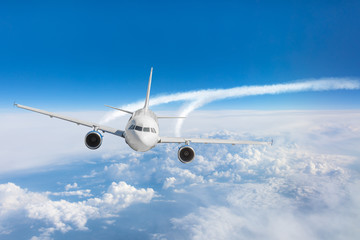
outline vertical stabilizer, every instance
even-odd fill
[[[151,70],[149,79],[147,93],[145,102],[144,109],[148,109],[149,105],[149,100],[151,85],[152,77],[153,67],[151,67]]]

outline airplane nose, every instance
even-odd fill
[[[132,134],[126,136],[127,139],[126,140],[127,144],[134,150],[144,152],[149,150],[156,146],[157,142],[158,142],[158,138],[156,134],[150,133],[138,132],[134,131],[136,132],[132,132]]]
[[[144,146],[148,150],[154,147],[157,143],[157,137],[156,139],[155,135],[151,135],[145,136],[147,135],[140,137],[141,141]]]

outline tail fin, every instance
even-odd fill
[[[151,67],[151,70],[149,80],[147,92],[146,98],[145,102],[144,109],[148,109],[149,105],[149,100],[151,85],[152,77],[153,67]]]

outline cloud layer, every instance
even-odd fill
[[[21,182],[22,177],[12,177],[10,184],[3,175],[3,182],[0,186],[0,238],[5,239],[16,239],[20,238],[47,239],[70,236],[74,239],[92,238],[95,233],[110,239],[122,238],[130,235],[142,239],[218,239],[222,238],[249,239],[357,239],[359,235],[360,197],[360,152],[358,147],[360,143],[360,111],[219,111],[215,119],[213,111],[197,111],[186,123],[186,131],[199,137],[250,139],[273,137],[276,144],[271,147],[233,146],[192,144],[197,154],[195,161],[189,164],[181,164],[177,159],[177,144],[162,144],[146,153],[125,151],[126,144],[119,150],[119,139],[106,136],[103,148],[107,151],[94,152],[90,162],[88,154],[74,154],[73,158],[66,159],[70,167],[52,171],[36,186],[40,174],[33,174],[33,178],[26,177],[26,182]],[[83,146],[83,134],[78,138],[57,138],[60,147]],[[45,131],[39,138],[48,134],[56,121],[45,118],[51,124],[45,125],[35,120]],[[31,135],[33,129],[21,129],[21,135]],[[61,127],[62,135],[67,135],[68,122]],[[26,235],[16,235],[23,229],[33,229]],[[50,147],[47,154],[57,154]],[[22,161],[32,164],[29,157]],[[48,187],[48,182],[53,182],[53,187]],[[39,146],[35,147],[32,151],[39,151]],[[228,123],[225,130],[222,122]],[[74,160],[81,162],[74,165]],[[42,146],[41,151],[48,150]],[[14,122],[14,130],[18,123]],[[108,148],[112,143],[114,148]]]

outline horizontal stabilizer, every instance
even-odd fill
[[[177,116],[157,116],[158,119],[174,119],[181,118],[185,118],[187,117]]]
[[[130,114],[133,114],[133,112],[125,110],[110,106],[106,105],[104,106],[117,110]]]

